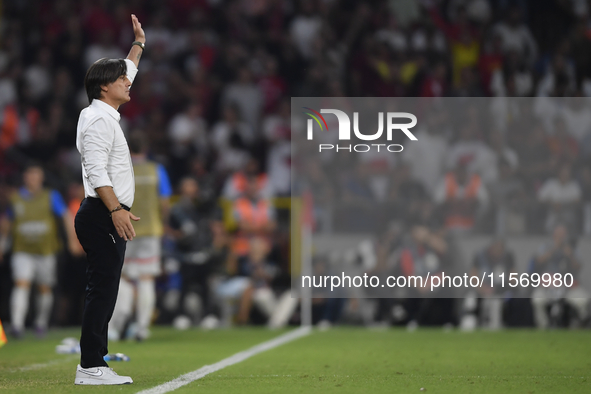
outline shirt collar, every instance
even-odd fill
[[[106,112],[113,117],[116,121],[120,122],[120,113],[111,106],[108,104],[102,101],[97,99],[93,99],[91,106],[95,107]]]

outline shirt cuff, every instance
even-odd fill
[[[113,185],[110,179],[107,174],[103,174],[105,175],[100,175],[97,177],[91,177],[95,179],[91,179],[89,178],[90,183],[93,189],[96,189],[101,187],[108,186],[113,187]]]
[[[131,83],[133,83],[136,75],[137,75],[138,69],[132,61],[128,59],[124,59],[127,67],[127,71],[126,74]]]

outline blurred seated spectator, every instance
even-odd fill
[[[33,105],[28,87],[27,88],[22,81],[19,85],[19,100],[14,104],[10,104],[4,107],[1,117],[0,148],[3,151],[15,146],[26,146],[35,136],[40,117],[40,113]]]
[[[477,65],[480,52],[480,31],[470,24],[465,6],[459,6],[455,8],[455,17],[453,21],[449,23],[439,13],[436,8],[432,8],[428,11],[434,23],[447,37],[450,43],[451,58],[452,64],[452,81],[454,86],[459,85],[461,72],[465,68],[471,68]]]
[[[516,152],[506,143],[506,136],[502,132],[496,131],[491,131],[488,136],[488,144],[490,148],[487,152],[487,154],[484,160],[489,164],[484,166],[489,169],[483,175],[487,184],[489,184],[499,179],[499,166],[502,161],[506,163],[510,166],[512,171],[516,171],[519,166],[519,159]]]
[[[182,29],[176,32],[177,43],[170,46],[177,51],[176,61],[187,74],[191,74],[200,69],[206,72],[212,69],[218,57],[218,52],[214,44],[218,38],[215,32],[209,29],[199,27],[195,27],[190,29]]]
[[[181,112],[171,119],[168,132],[172,142],[172,151],[175,156],[182,155],[183,151],[193,146],[197,152],[201,155],[207,154],[208,143],[207,138],[207,129],[205,120],[203,119],[202,106],[196,102],[190,102],[187,106],[184,112]]]
[[[216,158],[215,169],[221,173],[234,171],[243,167],[249,159],[249,151],[255,139],[254,133],[251,127],[246,123],[239,120],[237,110],[235,106],[228,106],[223,109],[222,119],[213,126],[211,133],[211,144],[215,148],[217,156]]]
[[[242,295],[245,300],[240,304],[245,306],[245,309],[240,311],[238,318],[239,323],[247,323],[250,312],[249,305],[254,304],[264,314],[267,319],[271,316],[275,308],[275,296],[271,288],[272,281],[277,273],[277,268],[273,263],[268,260],[269,254],[269,246],[266,240],[254,237],[250,241],[250,246],[248,255],[239,260],[240,271],[251,280],[249,286]]]
[[[365,172],[365,182],[370,189],[374,199],[377,203],[382,203],[386,201],[388,197],[388,192],[392,184],[397,178],[392,174],[396,172],[395,164],[397,161],[396,156],[384,150],[383,152],[367,152],[360,156],[358,166],[363,167]],[[405,180],[409,181],[408,168],[406,168],[407,172]]]
[[[206,162],[205,158],[197,156],[198,157],[193,157],[189,165],[189,176],[197,182],[199,189],[199,198],[203,203],[207,203],[213,206],[217,205],[218,201],[217,201],[220,185],[220,180],[214,171],[208,171],[206,167]]]
[[[254,83],[252,73],[245,65],[238,69],[235,82],[226,85],[222,94],[222,105],[235,105],[242,120],[253,130],[258,130],[259,123],[263,108],[264,102],[264,98],[260,87]]]
[[[582,230],[585,235],[591,235],[591,168],[589,164],[585,164],[580,170],[579,174],[578,179],[581,189],[581,198],[583,206],[583,221]]]
[[[85,68],[87,68],[98,60],[103,58],[116,59],[124,58],[125,56],[123,52],[114,42],[114,33],[112,29],[101,27],[96,30],[98,33],[98,40],[87,47],[84,56]]]
[[[278,267],[269,260],[269,245],[266,239],[254,237],[250,241],[249,254],[238,260],[238,276],[220,284],[215,293],[224,298],[239,296],[240,300],[237,321],[240,325],[248,322],[252,306],[256,307],[264,316],[270,328],[277,328],[285,326],[293,313],[298,303],[298,299],[292,299],[290,290],[285,291],[277,298],[272,285],[279,272]],[[224,321],[229,321],[227,316]],[[230,290],[235,291],[232,295]]]
[[[499,172],[498,179],[491,183],[489,189],[492,204],[496,207],[496,232],[499,234],[507,234],[524,233],[526,229],[526,221],[525,210],[528,206],[531,200],[525,188],[523,181],[517,176],[515,168],[505,159],[501,159],[499,163]]]
[[[555,159],[552,158],[548,142],[548,138],[541,123],[536,121],[531,127],[527,128],[524,134],[524,138],[519,140],[519,144],[515,145],[521,162],[520,173],[525,184],[527,185],[529,194],[531,194],[530,190],[535,190],[550,176],[555,165]]]
[[[18,87],[19,96],[17,102],[13,104],[9,104],[4,107],[0,116],[0,168],[3,175],[15,174],[19,165],[24,167],[29,159],[27,153],[28,148],[33,145],[38,132],[41,121],[41,116],[40,112],[33,104],[30,97],[29,90],[21,80]]]
[[[494,239],[489,245],[475,254],[470,273],[471,276],[476,276],[480,277],[494,274],[494,282],[492,287],[487,282],[464,300],[464,308],[461,327],[470,330],[474,326],[469,320],[475,316],[473,315],[477,312],[479,326],[485,327],[493,330],[497,330],[503,327],[503,308],[505,301],[504,290],[501,286],[499,275],[504,273],[506,279],[515,269],[515,263],[513,253],[507,249],[505,242],[501,239]],[[479,299],[479,305],[476,304]]]
[[[559,224],[554,227],[551,240],[543,246],[533,259],[531,271],[540,275],[549,274],[551,278],[550,286],[539,286],[532,292],[532,304],[536,326],[543,329],[548,328],[550,324],[547,308],[551,306],[550,314],[556,320],[560,319],[560,301],[562,300],[575,310],[579,323],[586,324],[589,318],[589,295],[586,289],[582,288],[578,282],[580,272],[582,267],[581,262],[581,257],[576,250],[576,241],[569,238],[569,233],[566,226]],[[569,273],[574,280],[572,287],[565,287],[564,278]],[[560,274],[562,278],[562,286],[557,286],[554,274]]]
[[[454,169],[461,160],[468,166],[468,172],[479,174],[485,183],[494,178],[495,169],[491,170],[491,157],[494,161],[494,154],[490,148],[485,142],[479,126],[477,122],[480,118],[480,114],[477,113],[478,109],[470,106],[468,110],[472,119],[461,127],[458,139],[448,148],[445,164],[447,169]]]
[[[585,96],[589,97],[590,96],[589,71],[591,64],[591,41],[589,37],[589,32],[586,18],[581,18],[574,24],[572,34],[570,38],[570,47],[573,60],[575,64],[575,73]]]
[[[366,267],[368,275],[377,276],[383,281],[387,280],[387,277],[396,273],[398,268],[399,251],[402,245],[403,237],[403,227],[401,222],[392,221],[388,226],[384,232],[377,234],[375,239],[367,246],[371,246],[370,253],[360,253],[360,257],[366,259],[362,263]],[[382,298],[377,298],[377,309],[375,315],[375,321],[379,324],[388,324],[393,323],[396,319],[392,312],[396,303],[392,289],[383,290],[378,288],[376,292],[371,291],[370,295],[382,295]],[[374,262],[369,262],[370,259],[374,259]],[[359,248],[360,252],[364,249]],[[331,323],[335,322],[328,319]]]
[[[558,223],[563,223],[574,233],[578,227],[579,207],[581,202],[582,192],[579,184],[577,180],[572,178],[571,167],[563,164],[560,168],[556,177],[548,179],[542,186],[538,192],[538,200],[545,206],[546,212],[546,230],[549,232],[556,227]]]
[[[385,59],[380,60],[376,66],[379,72],[380,79],[374,90],[377,97],[405,97],[405,90],[402,79],[401,70],[401,66],[398,62],[392,61],[388,61]],[[333,83],[332,86],[339,85],[341,83]],[[339,96],[343,96],[342,92]]]
[[[273,191],[271,183],[266,173],[260,171],[259,161],[251,156],[245,166],[227,178],[227,179],[222,192],[222,196],[227,199],[234,200],[244,195],[246,192],[250,178],[255,180],[258,195],[262,198],[268,199],[273,197]]]
[[[491,83],[492,77],[494,73],[502,69],[504,57],[502,51],[502,42],[501,37],[497,34],[493,34],[483,45],[478,64],[481,85],[487,96],[492,96]]]
[[[267,158],[267,170],[271,187],[277,195],[289,196],[291,189],[291,118],[290,100],[284,99],[279,103],[278,113],[267,116],[263,122],[263,132],[268,145]]]
[[[429,195],[421,183],[413,179],[410,174],[410,168],[407,164],[402,164],[393,171],[388,186],[386,198],[386,213],[389,215],[394,214],[399,216],[399,218],[408,221],[419,216],[421,212],[425,209],[425,202],[430,200]]]
[[[475,174],[469,175],[467,168],[467,162],[461,159],[460,162],[453,171],[448,173],[436,189],[434,195],[434,200],[439,206],[441,212],[445,227],[451,230],[472,230],[478,217],[487,207],[489,200],[488,193],[479,175]]]
[[[569,103],[562,108],[562,116],[565,123],[566,129],[571,137],[575,138],[577,142],[584,143],[586,139],[588,139],[591,134],[591,109],[589,106],[590,100],[584,97],[581,91],[578,91],[575,95],[576,97],[569,99]]]
[[[579,145],[576,139],[568,132],[565,121],[563,117],[556,117],[554,120],[552,129],[548,139],[548,146],[553,159],[561,162],[574,164],[579,155]]]
[[[385,17],[387,20],[384,27],[377,31],[375,35],[376,40],[386,43],[390,48],[392,50],[396,52],[403,52],[407,50],[408,46],[408,41],[407,37],[405,33],[398,25],[397,17],[391,14],[389,16]]]
[[[269,143],[273,143],[291,137],[291,113],[290,100],[287,98],[283,98],[279,103],[277,111],[268,115],[263,121],[262,126],[264,136]]]
[[[11,65],[5,53],[0,51],[0,110],[4,110],[5,106],[16,101],[18,96],[17,91],[17,80],[16,76],[21,71],[17,69],[18,65]]]
[[[150,38],[151,43],[158,45],[160,45],[165,48],[170,52],[175,48],[174,36],[170,29],[167,25],[167,17],[166,13],[158,12],[153,15],[149,24],[145,29]]]
[[[487,0],[451,0],[448,4],[447,11],[449,15],[450,19],[454,20],[458,12],[464,8],[468,19],[472,22],[481,25],[489,21],[492,13],[491,6]]]
[[[335,204],[339,202],[336,199],[337,195],[335,189],[334,180],[328,175],[318,159],[312,157],[303,163],[303,174],[296,180],[301,181],[301,185],[297,185],[303,190],[307,190],[312,192],[314,197],[313,212],[313,221],[316,225],[316,231],[324,232],[332,230],[332,214]]]
[[[448,245],[445,239],[425,225],[415,224],[410,228],[410,236],[400,249],[400,273],[407,278],[411,276],[422,278],[422,287],[409,287],[409,291],[406,306],[409,321],[407,326],[408,330],[414,330],[417,326],[429,323],[430,319],[435,315],[434,310],[438,309],[436,294],[431,292],[430,287],[431,283],[426,281],[427,275],[431,277],[440,275],[445,270],[446,258],[448,251]]]
[[[178,298],[178,302],[170,302],[179,307],[190,315],[194,315],[196,311],[187,311],[186,301],[189,294],[199,295],[205,316],[212,314],[213,304],[210,298],[210,286],[209,279],[212,274],[225,271],[224,265],[230,250],[228,240],[224,233],[219,208],[201,200],[199,187],[196,181],[188,176],[181,180],[179,188],[180,200],[170,209],[170,231],[175,242],[175,247],[173,258],[179,262],[182,281],[181,294],[172,298]]]
[[[46,98],[52,89],[53,84],[52,75],[52,53],[50,47],[43,47],[38,52],[36,62],[30,65],[24,72],[24,78],[32,100],[36,103],[41,103],[41,100]]]
[[[270,238],[276,225],[275,220],[275,211],[270,200],[261,195],[258,179],[251,175],[246,178],[246,187],[243,195],[235,200],[233,206],[233,211],[234,217],[237,223],[237,232],[234,239],[233,248],[233,252],[239,257],[246,256],[249,252],[250,240],[254,237],[259,237],[266,240],[266,242],[271,242]]]
[[[442,258],[447,252],[448,247],[446,241],[436,233],[430,230],[427,226],[419,224],[414,224],[410,230],[410,237],[402,247],[400,254],[400,269],[402,274],[408,277],[412,275],[426,277],[428,272],[434,275],[442,271]],[[420,289],[421,293],[429,290],[426,286],[424,289]]]
[[[226,269],[213,278],[213,295],[216,301],[220,304],[221,326],[226,327],[232,326],[235,314],[236,306],[238,302],[238,313],[236,317],[239,324],[245,324],[249,318],[252,299],[252,291],[250,280],[240,269],[236,256],[230,253],[226,261]],[[245,294],[248,290],[249,294]],[[205,319],[209,319],[208,315]]]
[[[514,51],[525,58],[531,66],[533,65],[538,54],[537,44],[533,37],[529,28],[522,20],[521,10],[516,6],[510,8],[507,12],[505,20],[500,22],[494,27],[495,33],[500,36],[502,43],[502,48],[505,53]]]
[[[530,95],[534,87],[534,76],[530,66],[526,63],[525,59],[513,51],[505,55],[502,67],[495,70],[491,77],[489,88],[493,96],[498,97],[526,97]]]
[[[410,45],[412,50],[418,53],[431,53],[439,55],[445,54],[447,49],[446,37],[441,31],[431,24],[423,24],[421,25],[417,25],[410,35]]]
[[[370,206],[378,200],[374,190],[371,186],[369,176],[371,173],[371,167],[363,162],[354,163],[354,169],[343,175],[341,181],[342,201],[348,204]]]
[[[334,227],[340,228],[344,228],[348,231],[363,232],[372,231],[378,225],[377,222],[388,218],[384,215],[384,211],[376,208],[384,201],[379,199],[387,196],[387,189],[389,181],[388,176],[381,179],[372,177],[373,170],[370,164],[361,162],[349,163],[340,160],[339,165],[344,165],[340,168],[347,168],[351,170],[347,171],[341,171],[338,166],[334,167],[333,171],[338,173],[340,186],[335,195],[336,198],[339,203],[335,205],[331,204],[325,207],[325,213],[331,213],[327,211],[333,208],[336,210],[331,214]]]
[[[206,123],[203,117],[202,106],[198,103],[194,102],[190,102],[183,111],[174,116],[170,122],[168,129],[168,136],[171,142],[170,147],[171,164],[174,172],[180,172],[187,167],[191,157],[198,155],[204,157],[208,154],[209,146]]]
[[[410,166],[411,175],[413,179],[421,183],[426,190],[431,193],[435,188],[443,173],[444,164],[449,145],[447,140],[443,134],[441,129],[440,120],[443,116],[442,111],[433,111],[427,118],[425,127],[419,129],[416,133],[417,141],[413,141],[406,144],[402,153],[403,161]]]
[[[439,61],[432,66],[421,84],[420,93],[420,97],[445,97],[447,94],[449,89],[448,76],[448,70],[445,62]]]
[[[567,92],[574,93],[576,89],[576,78],[574,65],[569,62],[562,54],[555,54],[550,65],[547,68],[545,74],[538,83],[536,94],[537,97],[548,97],[553,95],[558,81],[564,80],[567,87]]]
[[[281,98],[285,95],[287,87],[285,79],[279,73],[277,60],[271,56],[266,56],[263,60],[263,74],[259,79],[257,83],[264,100],[263,105],[263,114],[269,114],[281,109],[278,108],[281,103]]]
[[[289,31],[291,38],[295,44],[302,56],[306,58],[311,58],[313,54],[314,45],[313,45],[319,34],[323,23],[322,19],[317,13],[314,2],[310,0],[305,0],[300,2],[301,9],[293,19],[290,26]]]
[[[459,78],[454,87],[450,92],[450,96],[457,97],[484,97],[484,92],[481,88],[480,80],[479,79],[475,67],[465,67],[460,70],[460,74]]]

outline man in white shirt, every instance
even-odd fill
[[[133,170],[128,145],[119,123],[120,115],[117,110],[123,104],[130,100],[130,88],[137,72],[137,67],[145,46],[145,34],[136,16],[131,15],[135,38],[127,59],[99,59],[88,69],[85,79],[85,86],[90,105],[81,112],[77,129],[77,146],[81,157],[85,197],[75,218],[75,227],[78,238],[87,255],[88,263],[87,276],[88,280],[80,343],[81,351],[81,361],[77,368],[75,385],[101,385],[128,384],[133,382],[130,377],[119,376],[109,368],[103,358],[108,352],[108,323],[112,316],[117,296],[127,241],[133,239],[136,235],[130,220],[140,220],[129,211],[134,199],[135,186]]]
[[[437,132],[433,126],[429,125],[428,127],[417,132],[417,141],[413,141],[406,146],[402,154],[403,160],[410,165],[412,178],[420,183],[430,192],[434,191],[440,178],[443,174],[445,158],[448,151],[449,145],[444,136]]]
[[[564,165],[559,169],[558,176],[547,180],[541,187],[538,192],[538,200],[545,205],[547,209],[546,229],[549,233],[560,223],[564,224],[572,233],[577,226],[579,211],[582,195],[582,191],[580,185],[577,180],[572,177],[571,169],[569,165]]]
[[[528,64],[533,64],[537,58],[538,49],[537,44],[527,25],[523,22],[519,8],[515,6],[508,11],[506,19],[494,27],[494,33],[501,38],[503,53],[515,52],[521,57],[528,59]]]

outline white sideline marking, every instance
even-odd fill
[[[311,327],[302,327],[265,342],[264,342],[249,349],[235,354],[214,364],[204,366],[196,370],[180,376],[173,380],[152,388],[138,392],[138,394],[163,394],[175,390],[207,375],[245,360],[255,355],[282,345],[304,336],[308,335],[311,331]]]
[[[17,368],[9,369],[9,372],[15,373],[16,372],[24,372],[34,370],[42,369],[50,366],[67,362],[71,361],[80,356],[71,356],[65,358],[55,359],[45,363],[41,363],[33,364]]]

